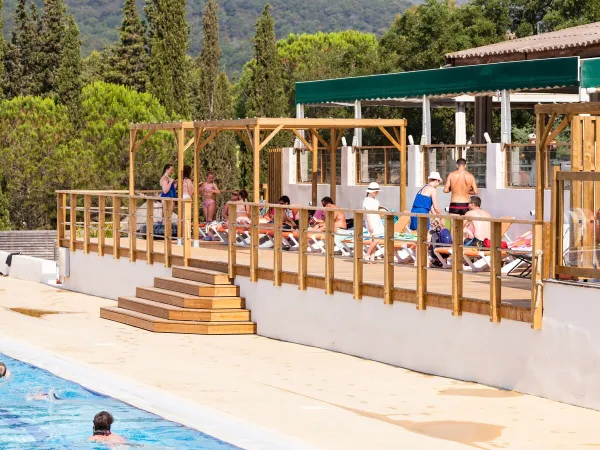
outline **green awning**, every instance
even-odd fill
[[[424,96],[460,95],[493,92],[504,89],[513,91],[574,86],[579,86],[579,56],[559,58],[510,62],[446,68],[348,78],[334,79],[296,83],[296,103],[300,104],[399,98],[416,98]]]
[[[600,87],[600,58],[593,58],[589,59],[581,60],[581,88],[591,88]]]

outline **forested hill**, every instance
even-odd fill
[[[403,11],[414,2],[410,0],[220,0],[219,5],[219,18],[223,56],[222,63],[230,74],[237,72],[251,57],[251,39],[255,32],[254,25],[265,4],[270,2],[275,21],[277,38],[282,38],[291,33],[307,32],[312,33],[320,31],[328,32],[349,29],[375,33],[381,35],[389,28],[395,16]],[[123,0],[66,0],[69,12],[73,13],[79,26],[83,42],[82,49],[84,57],[94,50],[101,50],[116,40],[122,16]],[[197,55],[200,49],[202,30],[202,12],[205,6],[206,0],[187,0],[188,20],[191,27],[190,39],[191,43],[190,54]],[[6,35],[9,36],[17,0],[4,0],[3,14]],[[138,1],[139,11],[143,12],[143,1]]]

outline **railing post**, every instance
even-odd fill
[[[334,225],[334,211],[327,210],[325,213],[325,223],[326,227],[325,236],[325,288],[326,294],[331,295],[334,291],[334,232],[335,234]]]
[[[384,222],[385,226],[384,233],[384,304],[393,304],[394,273],[394,268],[393,264],[394,260],[394,215],[386,215]]]
[[[532,288],[531,303],[532,325],[532,329],[542,329],[543,300],[542,266],[542,255],[543,257],[542,245],[543,235],[542,222],[535,221],[532,243]]]
[[[164,223],[164,263],[165,267],[171,267],[172,243],[172,222],[173,200],[164,199],[166,211]]]
[[[307,238],[308,216],[308,211],[302,208],[299,212],[299,248],[298,253],[299,257],[298,266],[298,284],[299,290],[306,290],[307,286],[306,284],[307,268]]]
[[[256,282],[258,281],[259,247],[259,211],[258,206],[252,204],[251,208],[251,212],[250,237],[251,242],[250,249],[250,282]]]
[[[452,253],[453,257],[452,264],[452,294],[453,306],[452,315],[457,316],[462,316],[463,285],[463,274],[462,270],[463,266],[463,220],[458,218],[452,218]]]
[[[182,221],[183,231],[183,257],[184,267],[188,267],[191,256],[191,219],[192,213],[191,200],[185,200],[184,203],[182,210],[183,210],[184,217]]]
[[[121,210],[120,212],[121,204],[121,199],[117,196],[112,196],[113,212],[113,220],[112,224],[113,232],[113,259],[120,259],[120,222]]]
[[[354,212],[354,233],[353,256],[353,297],[358,300],[362,299],[363,268],[363,223],[364,217],[362,212]]]
[[[236,204],[228,204],[229,211],[228,218],[228,275],[230,279],[234,279],[236,274],[236,243],[237,239],[236,218]]]
[[[137,214],[136,207],[136,202],[135,198],[129,197],[128,212],[129,244],[130,261],[135,262],[136,260],[137,235],[136,234],[137,222],[136,218]]]
[[[502,222],[492,222],[490,225],[491,229],[490,268],[490,320],[493,322],[500,322],[501,318],[500,314],[501,294],[501,269],[502,265],[501,250],[500,245],[501,247]]]
[[[427,283],[428,251],[427,236],[428,228],[427,217],[418,217],[417,236],[417,285],[416,289],[417,295],[417,309],[422,310],[426,309]]]
[[[552,227],[550,222],[544,222],[543,227],[543,243],[542,247],[543,255],[543,262],[542,279],[547,279],[550,277],[552,262],[551,256],[552,254],[551,250],[552,234],[551,229]]]
[[[152,265],[154,261],[153,262],[154,240],[154,200],[147,200],[146,205],[146,260],[147,264]]]
[[[98,224],[98,256],[104,256],[105,234],[106,207],[106,197],[101,193],[98,198],[99,209]]]
[[[561,182],[558,178],[560,166],[554,166],[553,170],[551,196],[551,224],[550,222],[551,233],[550,246],[544,248],[544,258],[545,264],[549,265],[549,272],[548,276],[554,280],[556,277],[556,266],[560,263],[559,254],[562,254],[562,238],[563,218],[562,213],[559,217],[560,203],[564,197],[564,193],[561,189]]]
[[[275,208],[274,215],[274,254],[273,269],[274,273],[273,278],[273,282],[274,286],[281,286],[282,260],[282,244],[283,210],[280,208]]]
[[[57,245],[59,248],[61,244],[61,240],[65,238],[66,234],[66,194],[61,193],[57,193]]]
[[[70,205],[69,203],[70,210],[70,251],[72,252],[76,251],[76,241],[77,227],[76,223],[77,215],[77,194],[70,194]]]
[[[91,215],[91,210],[90,212],[91,204],[91,196],[86,194],[84,197],[84,253],[88,254],[89,252],[90,237]]]

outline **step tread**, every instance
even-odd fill
[[[175,265],[171,267],[174,269],[179,269],[194,272],[201,273],[209,275],[224,276],[228,277],[228,274],[226,272],[222,272],[213,270],[194,267],[188,266],[187,267],[183,266],[175,266]]]
[[[255,325],[254,322],[246,321],[237,322],[239,321],[216,322],[184,321],[168,319],[164,319],[135,311],[125,309],[114,306],[109,306],[107,307],[101,307],[101,311],[105,311],[125,315],[150,322],[157,323],[188,325],[200,325],[217,328],[220,327],[236,325]]]
[[[226,273],[210,270],[192,267],[172,266],[172,276],[175,278],[206,283],[215,286],[231,286],[233,284]]]
[[[240,296],[230,296],[226,297],[210,296],[198,296],[191,294],[184,293],[161,288],[153,286],[141,286],[137,289],[142,289],[162,294],[169,295],[183,299],[196,300],[221,300],[226,298],[229,299],[237,298],[238,300],[243,298]]]
[[[166,309],[171,311],[182,312],[196,312],[200,313],[204,312],[215,313],[223,313],[248,312],[248,309],[234,308],[226,309],[188,308],[180,307],[166,303],[158,302],[134,296],[128,296],[126,297],[119,297],[119,300],[123,299],[129,301],[134,301],[134,302],[150,306]],[[166,292],[172,292],[171,290]]]
[[[182,284],[186,284],[190,286],[204,287],[211,288],[218,287],[219,285],[216,286],[212,284],[194,281],[181,278],[171,277],[155,277],[155,280],[160,280],[178,283]],[[231,285],[225,285],[228,287]]]

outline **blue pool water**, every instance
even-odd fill
[[[229,450],[238,448],[212,437],[129,405],[118,400],[90,391],[77,384],[58,377],[44,370],[0,354],[0,360],[6,364],[10,373],[10,377],[0,379],[0,449],[106,449],[106,446],[86,441],[92,433],[92,421],[95,414],[103,410],[109,411],[115,419],[111,431],[124,437],[129,445],[118,448],[166,449],[194,449]],[[60,400],[37,400],[33,398],[45,393],[55,394]]]

